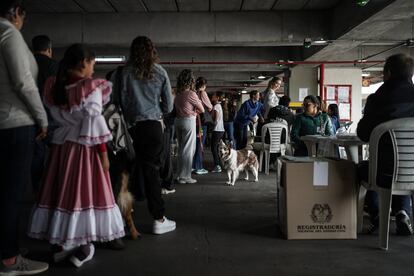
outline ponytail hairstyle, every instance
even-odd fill
[[[63,106],[68,104],[68,99],[65,87],[68,83],[70,76],[70,72],[79,68],[82,68],[82,62],[85,61],[89,62],[95,59],[95,53],[88,48],[82,44],[73,44],[66,50],[63,58],[60,62],[56,77],[56,80],[53,89],[53,100],[55,105],[59,106]]]
[[[193,90],[194,90],[195,78],[193,72],[189,69],[183,69],[177,78],[177,93],[180,93],[188,89]]]
[[[153,78],[153,70],[154,64],[159,62],[158,54],[154,45],[152,41],[148,37],[142,36],[137,36],[133,41],[130,47],[130,54],[128,64],[132,66],[135,72],[135,77],[140,80],[148,80]]]
[[[202,87],[202,86],[207,85],[207,80],[203,77],[198,77],[196,80],[195,85],[195,89],[198,90]]]

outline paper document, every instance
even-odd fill
[[[306,96],[308,96],[308,88],[299,88],[299,101],[303,101]]]
[[[340,103],[339,106],[339,117],[344,120],[350,120],[351,118],[351,107],[349,103]]]
[[[328,185],[328,170],[329,164],[328,162],[320,161],[316,161],[314,162],[313,175],[313,185],[317,187],[327,187]]]
[[[343,102],[348,103],[350,102],[349,87],[343,86],[339,87],[338,88],[338,102],[341,103]]]
[[[327,86],[327,94],[326,99],[329,100],[335,100],[335,87],[331,86]]]

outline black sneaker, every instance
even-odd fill
[[[397,235],[401,235],[408,236],[413,234],[413,230],[412,225],[410,219],[405,210],[401,210],[396,214],[395,219],[396,217],[396,231]]]
[[[108,249],[117,250],[121,250],[125,249],[125,244],[121,238],[117,239],[115,239],[108,242],[107,243],[107,247]]]
[[[70,259],[70,262],[79,268],[80,267],[86,262],[90,261],[93,257],[95,252],[95,249],[93,244],[88,244],[86,245],[82,245],[75,253]]]

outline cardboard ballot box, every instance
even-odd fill
[[[281,176],[279,184],[279,212],[281,228],[287,239],[356,239],[357,226],[356,217],[357,213],[356,172],[355,163],[346,160],[312,159],[308,157],[289,157],[279,159],[281,162]]]

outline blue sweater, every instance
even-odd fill
[[[240,124],[243,125],[248,125],[253,119],[256,115],[264,116],[263,115],[264,110],[263,108],[263,104],[259,102],[254,103],[251,99],[249,99],[242,104],[238,112],[237,113],[234,123]]]

